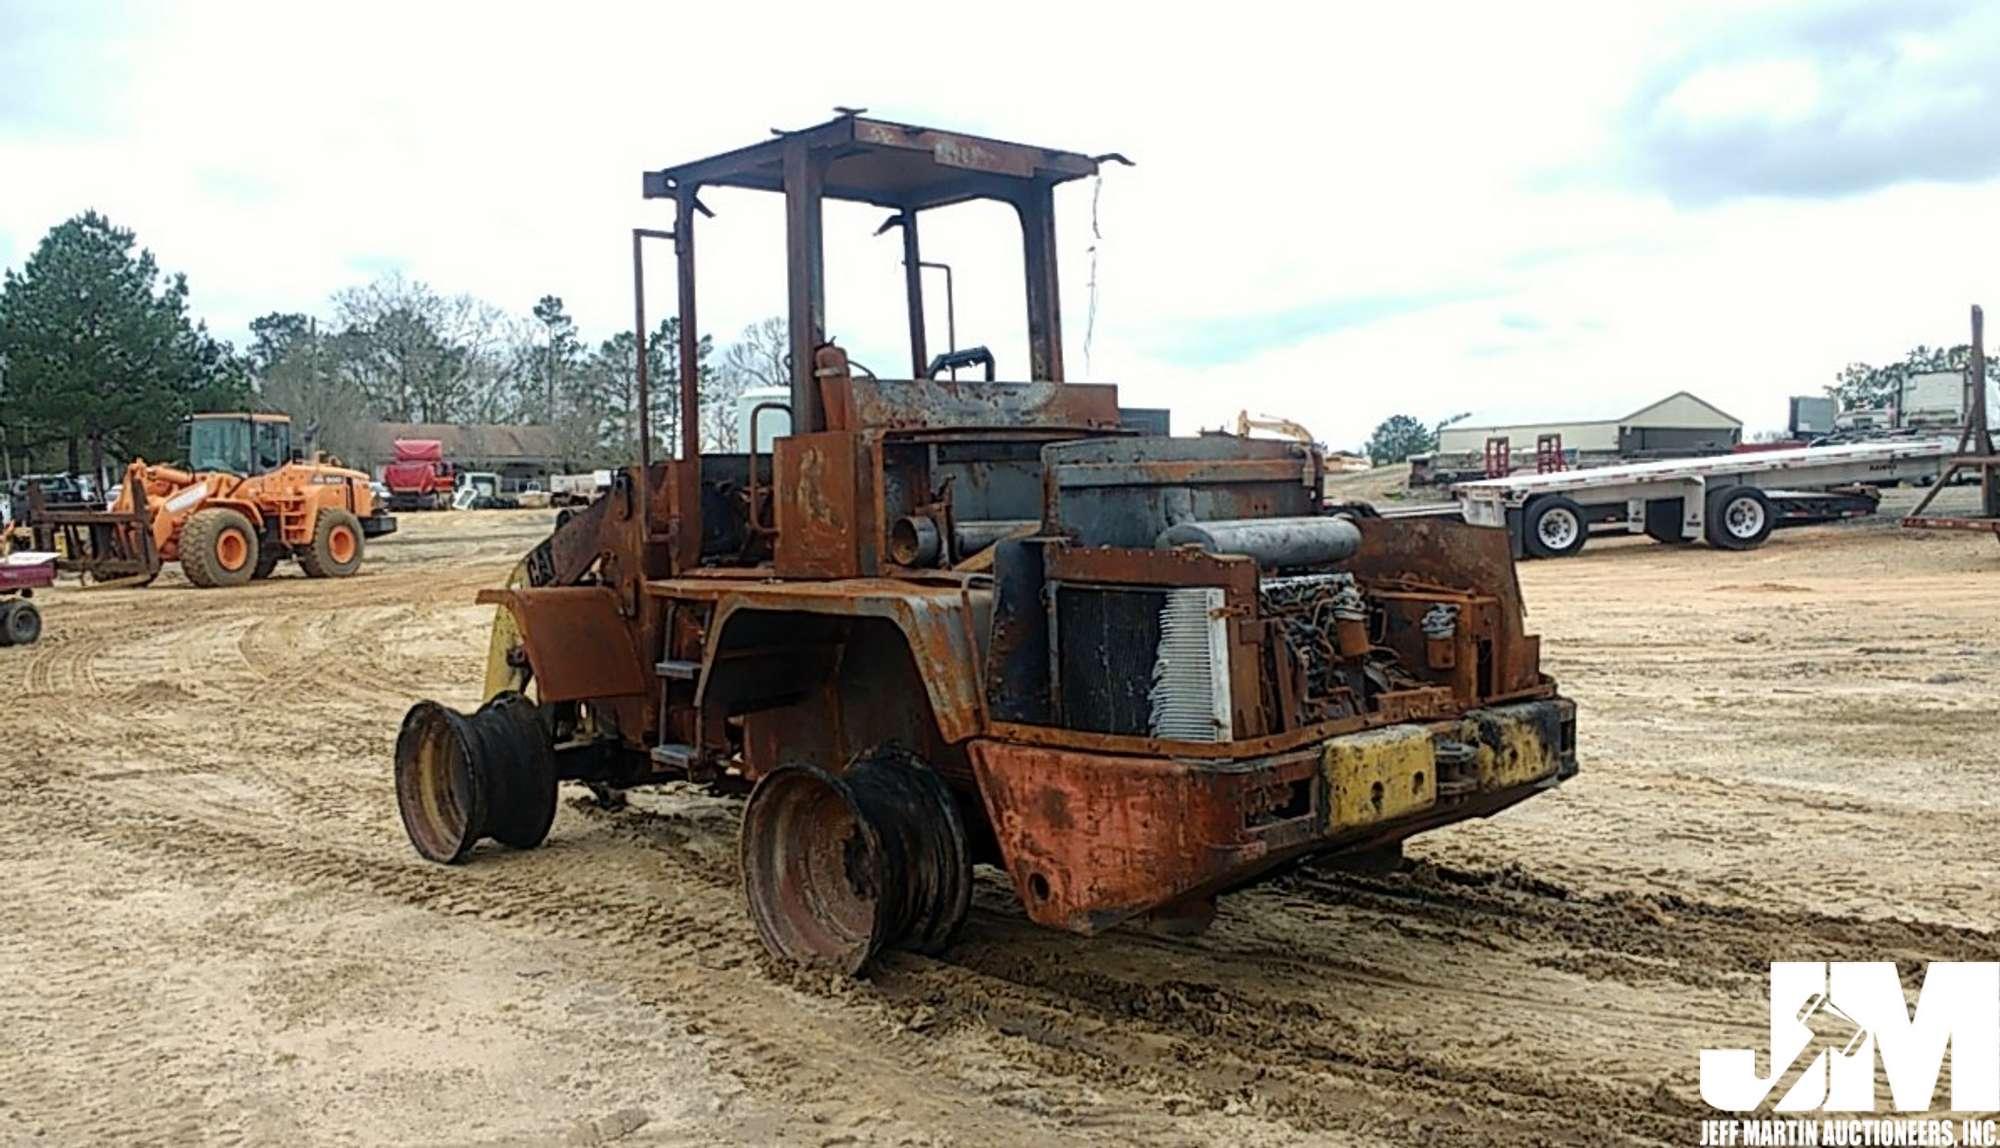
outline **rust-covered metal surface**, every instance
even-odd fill
[[[614,787],[685,778],[726,788],[756,785],[742,843],[759,932],[780,957],[852,971],[887,944],[943,944],[961,918],[972,860],[1003,865],[1036,922],[1090,933],[1143,913],[1199,925],[1216,895],[1304,855],[1376,848],[1437,825],[1492,812],[1559,782],[1574,769],[1574,711],[1540,670],[1538,641],[1526,632],[1506,532],[1436,519],[1391,521],[1329,512],[1322,454],[1310,443],[1140,433],[1121,418],[1117,388],[1064,380],[1052,189],[1097,171],[1099,158],[845,115],[830,122],[646,176],[646,196],[673,202],[673,231],[634,233],[675,244],[685,375],[695,336],[694,234],[706,185],[773,189],[785,195],[791,432],[752,456],[696,452],[635,467],[527,558],[522,585],[481,596],[508,609],[521,636],[494,680],[531,679],[562,776]],[[966,353],[1023,381],[928,378],[917,230],[923,210],[976,197],[1008,203],[1021,223],[1028,354],[1019,366],[983,347]],[[906,260],[910,376],[876,378],[827,338],[822,205],[828,197],[889,206]]]
[[[990,613],[990,591],[951,581],[917,583],[900,579],[858,579],[816,582],[781,582],[686,579],[656,581],[647,587],[654,598],[702,600],[713,605],[710,648],[706,653],[712,665],[732,649],[731,626],[738,618],[759,615],[809,615],[880,619],[892,625],[909,647],[942,739],[959,742],[978,734],[986,721],[979,672],[981,638]],[[711,691],[731,687],[728,674],[704,677],[703,689]],[[886,696],[878,701],[883,706],[910,706],[916,699]]]
[[[1551,700],[1471,712],[1458,720],[1388,726],[1249,761],[1215,761],[1148,755],[1125,755],[981,740],[970,747],[980,788],[1006,867],[1032,920],[1086,934],[1182,900],[1210,897],[1289,859],[1311,851],[1384,845],[1444,821],[1486,815],[1529,796],[1575,770],[1572,705]],[[1455,755],[1449,772],[1437,772],[1441,742]]]
[[[508,609],[514,616],[543,702],[636,696],[646,693],[648,680],[628,621],[620,615],[618,593],[603,586],[558,586],[552,587],[480,591],[477,601]]]
[[[793,435],[775,443],[774,518],[777,534],[774,566],[782,576],[800,578],[851,578],[878,572],[882,533],[876,499],[879,452],[866,436],[838,432]]]
[[[646,173],[642,188],[648,197],[661,196],[680,185],[741,187],[776,191],[785,188],[784,166],[791,144],[822,153],[822,195],[894,208],[930,208],[992,195],[995,189],[1015,186],[1007,181],[1055,183],[1095,174],[1098,161],[1081,154],[845,114],[827,122],[709,158]]]
[[[822,384],[830,430],[1013,429],[1049,429],[1081,431],[1112,429],[1119,425],[1116,387],[1102,385],[932,380],[886,380],[840,376]]]

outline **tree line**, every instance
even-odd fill
[[[286,412],[329,453],[353,459],[364,453],[370,423],[539,424],[551,428],[559,463],[578,468],[627,462],[636,457],[637,340],[630,330],[588,341],[558,295],[544,295],[523,315],[468,294],[448,295],[396,273],[333,294],[323,315],[273,311],[250,322],[250,343],[240,352],[188,313],[186,278],[163,272],[133,234],[92,210],[52,228],[18,272],[9,268],[0,282],[0,451],[15,470],[103,470],[107,460],[173,457],[177,422],[188,413],[253,408]],[[707,334],[697,344],[704,448],[736,449],[735,399],[749,386],[787,385],[785,322],[775,317],[752,324],[719,353]],[[671,455],[680,436],[679,318],[669,316],[646,339],[655,457]]]
[[[1971,348],[1969,343],[1946,348],[1919,345],[1908,352],[1903,361],[1878,367],[1865,363],[1850,363],[1837,374],[1835,383],[1825,388],[1827,395],[1835,399],[1842,411],[1887,408],[1902,393],[1904,385],[1913,377],[1934,373],[1956,373],[1962,376],[1970,369]],[[1985,362],[1988,382],[2000,382],[2000,356],[1989,356]]]

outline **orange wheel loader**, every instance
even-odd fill
[[[30,521],[42,543],[65,554],[64,564],[95,583],[149,584],[165,562],[178,561],[189,581],[197,587],[235,586],[269,576],[281,561],[293,557],[310,577],[345,577],[359,570],[367,539],[395,531],[396,520],[377,507],[366,473],[307,459],[292,450],[290,418],[279,413],[196,414],[183,423],[183,468],[134,460],[108,509],[50,509],[31,500]]]

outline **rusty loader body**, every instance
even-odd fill
[[[782,191],[788,204],[792,430],[765,455],[701,454],[690,393],[679,458],[641,461],[527,557],[510,586],[480,595],[498,607],[487,705],[471,716],[422,702],[407,717],[397,746],[397,790],[406,827],[423,856],[461,861],[484,836],[526,848],[547,833],[559,778],[613,788],[680,779],[749,787],[740,846],[749,910],[766,945],[782,959],[855,971],[884,946],[942,947],[964,919],[975,862],[1004,870],[1035,922],[1088,934],[1134,918],[1198,927],[1220,893],[1307,857],[1392,857],[1411,833],[1491,813],[1554,786],[1575,772],[1573,709],[1539,668],[1537,639],[1526,633],[1506,532],[1437,519],[1396,521],[1325,513],[1322,456],[1310,443],[1141,435],[1124,427],[1115,387],[1065,382],[1054,254],[1053,189],[1109,160],[847,116],[734,152],[646,175],[645,194],[676,205],[672,232],[634,232],[635,279],[644,239],[671,239],[678,257],[682,371],[695,355],[694,233],[704,185]],[[1012,204],[1022,224],[1029,344],[1024,381],[948,380],[926,355],[917,224],[921,211],[978,197]],[[907,263],[910,378],[875,377],[826,338],[820,268],[820,202],[831,196],[888,208]]]

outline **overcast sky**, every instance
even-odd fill
[[[578,4],[0,3],[0,265],[19,266],[48,227],[89,206],[104,211],[190,280],[196,312],[240,344],[250,319],[269,310],[324,310],[327,294],[391,270],[524,313],[542,293],[561,294],[593,341],[630,322],[629,227],[670,223],[671,208],[639,199],[640,172],[742,145],[857,105],[880,117],[1084,152],[1123,151],[1137,166],[1108,168],[1097,190],[1096,326],[1086,354],[1093,185],[1080,181],[1058,191],[1070,377],[1120,383],[1126,405],[1172,405],[1178,432],[1224,422],[1240,407],[1290,415],[1336,446],[1356,443],[1386,414],[1496,418],[1617,415],[1682,388],[1761,428],[1782,426],[1787,394],[1818,392],[1845,362],[1896,360],[1911,344],[1964,342],[1968,302],[2000,303],[2000,4],[1923,2],[1762,6],[1640,3],[1219,6],[976,4]],[[925,255],[957,266],[959,343],[992,345],[1005,378],[1025,372],[1018,230],[1001,210],[967,206],[926,222]],[[742,191],[705,196],[720,215],[700,232],[702,326],[719,338],[784,305],[778,199]],[[858,207],[828,213],[830,326],[854,356],[886,375],[905,372],[896,239],[871,237],[882,212]],[[650,286],[657,314],[672,305],[671,265],[662,257]],[[929,341],[945,345],[940,304]]]

